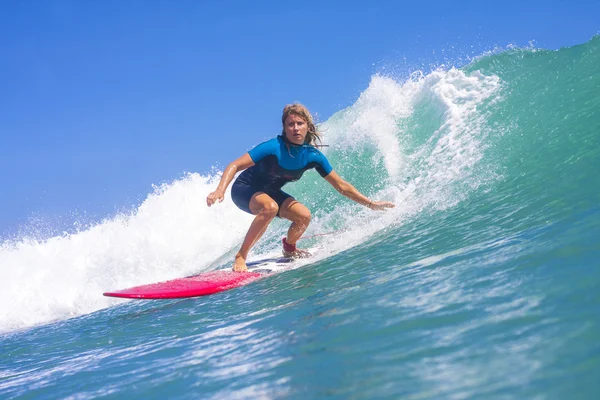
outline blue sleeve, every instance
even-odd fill
[[[278,143],[276,139],[272,139],[262,143],[258,145],[248,152],[250,156],[255,164],[264,158],[269,155],[275,154],[278,147]]]
[[[320,175],[324,178],[325,177],[331,173],[333,169],[326,157],[321,153],[319,152],[316,160],[315,160],[317,164],[315,168]]]

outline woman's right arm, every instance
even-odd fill
[[[232,162],[228,165],[224,172],[222,176],[219,184],[216,190],[208,195],[207,200],[207,204],[209,207],[219,200],[219,203],[223,201],[225,191],[233,179],[236,173],[244,170],[254,165],[254,162],[248,153],[245,154]]]

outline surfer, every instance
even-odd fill
[[[236,255],[233,270],[239,272],[247,271],[246,260],[250,250],[263,234],[272,220],[277,216],[291,221],[287,236],[282,239],[284,256],[298,258],[311,256],[306,250],[298,249],[295,244],[309,226],[311,214],[307,207],[280,189],[287,183],[299,180],[305,171],[313,168],[340,193],[352,200],[373,210],[382,210],[394,207],[393,202],[373,201],[362,194],[352,185],[344,180],[335,172],[326,158],[316,147],[321,137],[307,108],[298,103],[285,106],[282,117],[282,134],[257,146],[228,165],[223,174],[216,190],[208,195],[206,204],[210,207],[217,202],[223,202],[225,192],[237,172],[244,171],[235,181],[231,190],[232,199],[238,208],[255,216],[241,247]]]

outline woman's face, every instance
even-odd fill
[[[285,121],[284,127],[286,136],[289,141],[294,144],[300,145],[304,144],[305,139],[307,134],[308,126],[305,120],[301,117],[297,115],[293,114],[289,114]]]

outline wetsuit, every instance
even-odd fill
[[[264,192],[276,201],[280,208],[286,199],[292,196],[280,190],[286,183],[299,180],[305,171],[314,168],[323,177],[327,176],[333,169],[326,158],[321,152],[311,145],[296,145],[291,143],[281,135],[275,138],[260,144],[248,152],[255,165],[242,172],[233,184],[231,192],[233,202],[242,210],[252,214],[249,208],[251,197],[258,192]]]

